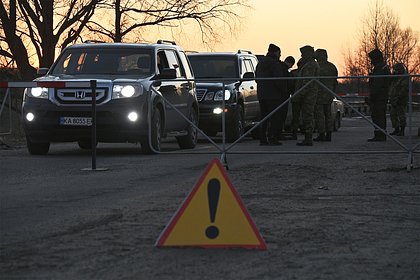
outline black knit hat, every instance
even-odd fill
[[[381,51],[379,49],[375,48],[375,49],[368,53],[369,58],[374,62],[379,61],[383,61],[383,55]]]
[[[268,52],[275,52],[280,51],[280,47],[276,46],[277,45],[270,43],[272,44],[269,44]]]

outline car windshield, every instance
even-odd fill
[[[154,61],[152,61],[152,52],[147,49],[128,49],[114,48],[116,49],[90,48],[82,49],[81,47],[76,49],[69,49],[62,54],[52,70],[51,74],[56,75],[74,75],[95,74],[118,75],[133,75],[143,77],[148,76],[155,73]]]
[[[191,63],[195,77],[198,78],[238,78],[238,68],[237,61],[234,56],[204,56],[190,55],[189,59]]]

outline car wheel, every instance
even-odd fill
[[[176,137],[178,144],[181,149],[191,149],[195,147],[197,143],[198,136],[198,132],[196,128],[192,125],[188,123],[188,134],[184,136],[180,136]],[[192,109],[191,110],[189,119],[196,127],[198,124],[198,119],[196,110],[194,108]]]
[[[48,142],[32,142],[29,137],[26,137],[27,145],[28,150],[31,155],[44,155],[48,153],[50,147],[50,143]]]
[[[92,141],[90,140],[79,140],[78,142],[78,146],[82,149],[91,150],[92,148]],[[96,143],[97,145],[97,142]]]
[[[243,135],[244,131],[244,124],[243,109],[241,105],[238,105],[237,109],[234,114],[231,124],[228,126],[227,137],[227,141],[229,142],[233,142],[235,141]]]
[[[160,151],[161,137],[162,123],[160,111],[157,109],[155,109],[152,116],[151,124],[151,143],[148,136],[143,137],[141,141],[141,149],[143,153],[148,154],[152,154]],[[151,147],[152,145],[153,149]]]
[[[333,127],[333,131],[338,131],[338,130],[341,126],[341,116],[340,112],[337,112],[336,116],[334,120]]]

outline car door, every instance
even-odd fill
[[[163,81],[160,87],[160,91],[165,100],[166,121],[165,125],[167,132],[181,130],[186,127],[186,122],[181,115],[182,114],[186,115],[188,99],[185,88],[185,81],[180,80],[185,78],[185,74],[176,52],[174,49],[165,49],[158,52],[158,59],[161,65],[158,64],[158,69],[166,68],[175,69],[176,73],[176,79],[168,81]]]
[[[239,89],[243,92],[244,100],[245,119],[248,121],[257,121],[259,116],[259,105],[257,95],[257,88],[255,80],[251,80],[247,81],[243,81]],[[251,72],[255,74],[255,67],[251,59],[245,56],[241,61],[241,78],[243,78],[246,72]]]

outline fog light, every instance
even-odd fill
[[[33,121],[35,117],[33,113],[27,113],[26,116],[27,121],[32,122]]]
[[[130,112],[128,115],[128,119],[133,122],[137,121],[138,117],[138,114],[135,112]]]
[[[214,114],[221,114],[223,112],[222,108],[214,108],[213,111]]]

